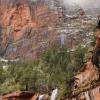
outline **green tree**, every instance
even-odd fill
[[[87,52],[88,48],[89,47],[83,47],[79,45],[75,50],[73,54],[73,58],[74,62],[73,60],[74,63],[73,64],[75,68],[76,72],[79,68],[80,70],[80,67],[84,64],[85,60],[85,56]]]

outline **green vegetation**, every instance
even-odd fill
[[[65,47],[60,48],[58,47],[53,47],[47,50],[44,53],[37,61],[32,62],[26,61],[22,61],[16,64],[8,64],[9,67],[5,70],[1,67],[3,66],[1,64],[0,71],[0,94],[3,94],[15,91],[24,90],[32,91],[37,92],[50,92],[52,88],[58,87],[60,91],[59,92],[60,96],[65,94],[66,93],[70,92],[71,85],[70,87],[69,83],[70,85],[70,80],[72,79],[74,74],[79,70],[84,61],[85,55],[85,54],[87,51],[87,49],[80,46],[78,47],[77,47],[75,51],[71,52]]]

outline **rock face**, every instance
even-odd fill
[[[39,94],[35,94],[30,92],[15,92],[2,96],[0,100],[50,100],[50,98],[48,94],[42,94],[44,95]]]
[[[83,67],[84,67],[83,71],[79,73],[79,74],[75,76],[75,83],[74,84],[76,88],[79,88],[83,86],[83,87],[89,84],[91,84],[92,81],[98,80],[99,76],[98,75],[98,71],[95,65],[93,65],[91,61],[87,61],[89,62],[85,63]]]
[[[37,0],[33,2],[32,0],[0,0],[0,20],[1,18],[0,25],[0,56],[1,56],[8,59],[14,59],[19,58],[32,60],[38,58],[41,54],[43,52],[49,47],[50,47],[55,43],[60,45],[64,44],[69,48],[74,48],[78,43],[83,42],[84,44],[88,43],[84,40],[88,40],[88,33],[92,34],[89,29],[91,29],[92,25],[94,22],[90,21],[93,19],[85,16],[85,12],[81,9],[77,11],[75,16],[70,16],[72,17],[65,15],[67,14],[66,10],[63,6],[61,2],[61,0]],[[61,34],[65,34],[67,36],[62,36],[60,37]],[[87,39],[83,39],[87,37]]]
[[[83,99],[87,100],[91,100],[89,99],[94,100],[99,100],[100,98],[100,86],[97,87],[89,91],[86,91],[82,93],[78,96],[79,100],[85,100]]]
[[[8,0],[1,0],[0,3],[0,20],[1,18],[0,25],[0,42],[1,48],[0,46],[1,53],[4,57],[8,57],[10,59],[18,58],[19,57],[33,59],[37,57],[44,49],[48,47],[48,44],[50,47],[50,45],[57,36],[57,33],[54,28],[59,22],[58,17],[59,17],[56,13],[49,9],[49,7],[46,1],[44,0],[40,0],[34,3],[33,5],[33,2],[29,2],[28,0],[21,0],[15,1],[17,0],[12,0],[11,2]]]
[[[14,92],[14,93],[8,94],[2,97],[2,100],[35,100],[36,96],[33,93],[30,93],[30,92]],[[33,97],[34,97],[34,98]],[[33,98],[33,99],[32,99]]]
[[[69,99],[74,100],[99,100],[100,98],[100,80],[98,80],[99,78],[99,74],[98,70],[95,65],[92,64],[91,60],[87,62],[87,64],[86,62],[82,68],[82,70],[74,77],[75,79],[73,88],[71,96],[73,97],[67,99],[67,100],[71,100]]]

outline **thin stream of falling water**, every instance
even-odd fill
[[[51,95],[50,100],[56,100],[58,95],[58,89],[57,88],[53,90]]]
[[[83,93],[84,95],[84,99],[89,100],[90,100],[88,91],[87,91]]]
[[[40,95],[38,99],[38,100],[42,100],[44,95]]]
[[[65,44],[65,40],[67,36],[65,35],[67,34],[62,34],[60,35],[61,47]]]

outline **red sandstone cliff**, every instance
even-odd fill
[[[58,22],[58,17],[59,17],[55,12],[49,9],[47,2],[45,2],[41,0],[39,2],[35,2],[35,4],[33,4],[29,2],[26,0],[18,0],[16,3],[16,0],[11,0],[14,2],[11,2],[9,0],[1,0],[0,3],[0,20],[1,18],[0,25],[0,29],[1,33],[0,38],[0,43],[3,50],[4,51],[2,55],[11,59],[13,59],[19,57],[25,58],[30,57],[28,58],[33,59],[35,58],[43,51],[45,47],[48,47],[57,36],[57,32],[54,29],[54,28],[59,21]],[[10,2],[6,2],[8,1]],[[5,49],[7,50],[4,50]]]

